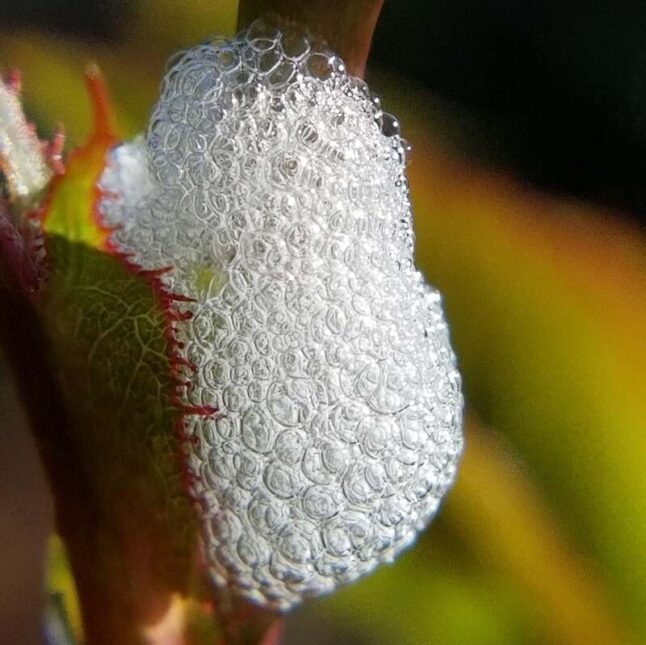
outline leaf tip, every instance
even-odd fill
[[[94,62],[90,62],[86,67],[85,78],[87,87],[91,101],[94,115],[94,127],[93,138],[103,138],[111,140],[116,138],[116,129],[114,123],[114,113],[112,105],[103,75],[98,65]]]

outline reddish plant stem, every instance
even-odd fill
[[[336,53],[343,58],[348,71],[353,75],[363,78],[375,27],[383,5],[383,0],[241,0],[239,5],[238,24],[241,29],[247,26],[256,19],[263,16],[270,16],[284,22],[295,22],[303,25],[316,35],[325,39]]]
[[[32,302],[21,289],[11,270],[0,256],[0,273],[4,277],[0,283],[0,342],[5,357],[12,370],[14,381],[29,421],[40,457],[47,476],[55,503],[55,526],[65,540],[76,535],[75,541],[86,546],[85,551],[91,550],[92,536],[83,529],[97,524],[97,518],[92,516],[95,505],[92,501],[89,480],[68,433],[69,421],[61,393],[48,358],[49,351],[41,323]],[[88,602],[97,593],[81,579],[76,581],[80,588],[82,602]],[[76,510],[74,514],[62,512],[62,507],[55,500],[74,499]]]

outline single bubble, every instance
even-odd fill
[[[293,497],[296,493],[298,489],[298,482],[292,470],[279,463],[272,463],[265,469],[264,476],[264,481],[267,488],[271,493],[282,499],[288,499]]]
[[[249,408],[244,414],[242,421],[242,440],[247,447],[254,452],[263,453],[269,452],[272,448],[273,430],[271,421],[262,410],[254,408]]]

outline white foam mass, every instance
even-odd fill
[[[460,382],[439,295],[414,268],[412,216],[405,170],[406,142],[400,137],[396,121],[384,113],[363,82],[348,75],[341,60],[297,31],[286,34],[258,22],[232,40],[214,40],[178,55],[170,65],[145,139],[117,148],[102,181],[104,188],[120,193],[119,199],[105,199],[101,207],[108,223],[121,225],[113,240],[145,269],[174,267],[163,279],[170,290],[196,300],[183,306],[194,315],[176,326],[184,357],[196,367],[182,402],[188,406],[216,406],[216,416],[187,415],[188,468],[194,479],[192,494],[199,502],[205,556],[215,581],[262,605],[285,611],[309,595],[325,594],[389,561],[410,544],[430,520],[454,478],[462,447]]]

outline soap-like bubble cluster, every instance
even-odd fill
[[[348,75],[341,60],[297,31],[284,33],[258,22],[232,40],[213,41],[181,54],[171,64],[145,140],[117,148],[102,183],[122,196],[102,203],[105,218],[120,226],[114,240],[146,269],[173,266],[164,279],[170,290],[195,300],[183,307],[194,315],[176,326],[184,357],[195,366],[183,402],[192,408],[218,407],[218,416],[186,415],[186,430],[190,441],[188,467],[194,479],[193,492],[200,504],[206,557],[215,580],[252,600],[277,609],[287,609],[307,596],[324,593],[367,573],[405,548],[428,522],[452,482],[462,446],[460,383],[438,294],[414,268],[411,207],[405,173],[406,142],[400,137],[396,120],[384,113],[363,82]]]

